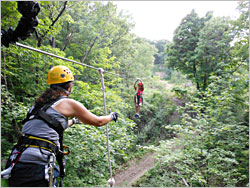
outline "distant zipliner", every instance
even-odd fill
[[[143,104],[143,97],[142,97],[144,89],[144,85],[141,79],[139,78],[137,78],[134,84],[134,88],[136,92],[134,96],[134,105],[135,103],[136,112],[135,117],[138,118],[140,117],[140,109]],[[137,83],[139,80],[140,82],[137,85]]]

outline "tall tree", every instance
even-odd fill
[[[206,22],[206,23],[199,33],[200,33],[199,41],[195,50],[196,57],[199,61],[199,65],[197,68],[197,77],[199,78],[199,82],[202,90],[205,90],[209,83],[210,83],[214,80],[209,80],[209,76],[214,75],[218,76],[222,76],[223,72],[227,66],[232,63],[231,57],[227,55],[229,54],[231,48],[230,43],[232,40],[232,35],[230,35],[229,19],[224,17],[213,18]]]
[[[165,64],[167,54],[166,51],[166,45],[170,43],[169,41],[165,40],[158,40],[160,41],[155,41],[153,42],[156,48],[157,48],[157,52],[154,56],[155,58],[155,63],[154,61],[155,66],[157,64],[161,65]]]
[[[198,89],[199,91],[201,82],[200,84],[199,78],[197,74],[197,70],[199,65],[199,59],[197,59],[195,51],[197,44],[198,43],[200,34],[199,31],[204,27],[205,21],[209,20],[212,16],[210,12],[208,12],[204,18],[199,18],[197,14],[193,9],[190,14],[189,14],[184,18],[183,18],[181,23],[179,27],[175,30],[175,34],[173,39],[173,43],[167,46],[167,66],[170,67],[176,68],[176,69],[181,71],[186,74],[187,74],[187,76],[195,81],[197,89]]]

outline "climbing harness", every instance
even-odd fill
[[[135,104],[139,105],[140,106],[144,105],[143,104],[143,102],[142,91],[139,91],[135,94],[134,99]]]
[[[10,178],[6,174],[8,171],[10,175],[10,173],[15,164],[16,164],[26,148],[31,147],[39,148],[41,153],[43,153],[41,149],[43,149],[51,152],[52,158],[52,162],[48,156],[49,171],[48,169],[49,175],[49,183],[53,188],[53,175],[55,158],[56,158],[59,166],[60,172],[60,187],[64,186],[63,185],[63,179],[65,175],[65,164],[63,160],[64,155],[69,155],[70,151],[68,147],[63,145],[63,134],[64,130],[60,122],[55,118],[46,113],[47,109],[56,102],[63,98],[67,98],[65,96],[61,96],[39,109],[33,108],[28,112],[26,118],[22,122],[24,125],[28,121],[34,119],[40,119],[47,123],[50,128],[54,129],[59,135],[60,149],[56,144],[49,140],[44,138],[38,137],[31,135],[22,134],[19,138],[18,143],[13,147],[11,155],[8,161],[6,167],[10,166],[6,170],[1,173],[1,177]],[[65,148],[68,152],[63,152]]]
[[[47,124],[59,134],[59,138],[60,148],[59,148],[57,153],[55,153],[56,155],[56,159],[58,163],[60,171],[60,182],[59,186],[62,187],[63,187],[63,181],[65,174],[65,164],[63,160],[64,156],[64,155],[68,155],[70,152],[69,147],[64,145],[63,142],[64,138],[62,137],[64,136],[63,134],[64,130],[60,122],[45,112],[51,105],[63,98],[67,98],[65,96],[61,96],[54,100],[50,103],[45,105],[45,106],[40,109],[35,109],[28,113],[26,119],[22,122],[24,123],[30,119],[31,117],[44,120]],[[64,149],[67,149],[67,152],[64,152]]]

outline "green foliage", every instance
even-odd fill
[[[65,10],[55,24],[50,26],[62,9],[66,2],[54,2],[40,1],[41,10],[39,14],[38,39],[35,34],[21,43],[34,47],[41,45],[39,49],[112,72],[123,75],[127,79],[122,79],[109,74],[104,74],[105,79],[107,108],[119,113],[119,119],[118,123],[110,122],[109,127],[109,132],[112,168],[116,169],[132,158],[152,149],[158,153],[159,163],[140,180],[135,186],[184,186],[183,177],[190,186],[248,186],[249,177],[248,172],[249,160],[248,131],[249,125],[248,68],[249,64],[248,53],[249,44],[248,31],[249,18],[248,13],[249,2],[243,2],[239,4],[240,18],[236,20],[229,20],[225,18],[213,18],[210,12],[202,19],[193,11],[183,19],[181,24],[176,30],[173,43],[162,41],[152,42],[136,37],[130,32],[134,25],[130,17],[122,12],[118,12],[117,7],[110,2],[74,1],[68,2]],[[2,161],[6,160],[22,128],[21,122],[37,97],[47,88],[46,82],[48,70],[55,65],[64,65],[70,68],[74,73],[76,80],[70,97],[80,102],[89,110],[99,116],[104,115],[103,100],[99,73],[95,70],[11,45],[9,48],[1,47],[1,153]],[[73,126],[65,131],[65,144],[71,148],[71,153],[68,157],[66,168],[65,186],[71,187],[106,186],[109,175],[106,141],[106,127],[95,127],[83,124]],[[175,87],[173,90],[180,99],[172,98],[153,71],[154,64],[162,65],[166,57],[168,67],[158,67],[161,72],[165,72],[172,83],[186,83],[186,77],[196,83],[197,91],[193,92],[188,88]],[[1,25],[5,30],[9,27],[15,28],[21,16],[16,9],[17,2],[1,1]],[[144,98],[144,105],[141,109],[142,118],[134,119],[135,108],[133,102],[134,89],[133,84],[136,77],[141,77],[145,85]],[[153,143],[156,146],[142,147]]]
[[[228,55],[230,48],[230,43],[233,37],[230,33],[230,26],[228,18],[221,17],[213,18],[210,12],[203,18],[199,18],[197,14],[193,11],[185,17],[179,27],[176,29],[174,38],[172,44],[168,44],[167,49],[167,66],[175,68],[181,71],[186,74],[188,78],[193,80],[196,84],[197,90],[205,90],[209,83],[214,82],[209,77],[212,75],[220,76],[226,68],[228,66],[233,63],[230,56]],[[227,61],[227,64],[223,63]]]
[[[174,87],[174,89],[173,87],[171,91],[174,92],[175,92],[175,93],[178,97],[182,99],[183,98],[184,98],[187,93],[187,90],[179,87]]]
[[[121,64],[121,71],[126,77],[131,79],[131,81],[129,84],[127,79],[127,85],[131,84],[131,86],[136,78],[141,78],[143,81],[149,79],[152,75],[152,70],[154,63],[154,55],[156,52],[156,48],[147,41],[143,39],[137,38],[133,40],[132,39],[131,50],[133,50],[131,56],[125,56],[120,60]]]
[[[1,187],[8,187],[8,183],[6,179],[1,179]]]
[[[248,108],[247,103],[243,106],[239,104],[234,100],[233,90],[223,90],[222,94],[218,96],[214,92],[218,90],[214,90],[215,84],[212,85],[204,95],[202,99],[194,98],[184,107],[179,108],[183,115],[182,120],[180,124],[164,126],[168,130],[172,130],[177,136],[177,138],[161,141],[159,147],[155,147],[155,151],[159,160],[159,164],[154,167],[146,176],[134,185],[137,186],[162,186],[166,187],[173,186],[185,186],[181,177],[183,177],[191,187],[216,186],[247,186],[249,179],[248,169],[249,163],[249,139],[248,141],[249,123],[242,118],[244,113]],[[242,96],[245,102],[249,98]],[[238,104],[242,108],[237,108]],[[180,176],[177,171],[182,175]]]
[[[164,65],[165,63],[166,55],[167,57],[166,50],[166,45],[170,43],[169,41],[165,40],[161,40],[159,41],[154,41],[153,43],[157,49],[158,50],[156,54],[154,55],[155,59],[154,64],[159,64]]]
[[[156,143],[157,144],[159,140],[167,139],[173,137],[173,132],[165,129],[166,124],[171,124],[178,121],[178,114],[175,113],[176,109],[176,105],[170,99],[167,93],[166,89],[159,85],[161,91],[156,91],[157,83],[151,82],[153,89],[151,89],[149,84],[147,88],[144,93],[144,103],[140,113],[141,115],[140,120],[135,120],[137,126],[135,130],[134,130],[137,135],[136,141],[141,145],[152,143]],[[135,113],[135,109],[132,109],[131,116],[133,117]]]
[[[197,187],[209,187],[213,186],[220,187],[236,187],[249,186],[249,105],[248,86],[249,88],[248,73],[248,58],[246,50],[249,46],[248,37],[248,32],[245,26],[249,22],[249,18],[246,7],[250,4],[245,2],[240,4],[239,8],[242,14],[238,20],[231,21],[231,26],[228,21],[223,18],[213,18],[206,21],[203,27],[199,32],[200,34],[195,47],[198,52],[193,61],[201,60],[200,63],[207,58],[209,63],[213,64],[214,67],[200,67],[199,71],[204,68],[205,72],[210,74],[208,78],[206,87],[203,87],[202,92],[196,91],[192,93],[188,90],[186,96],[186,101],[185,106],[178,107],[178,112],[181,116],[181,122],[174,124],[170,124],[164,127],[169,131],[172,131],[176,136],[176,138],[160,141],[160,146],[143,147],[157,153],[158,164],[148,172],[137,182],[133,186],[147,187],[148,186],[166,187],[177,186],[182,187],[186,186]],[[191,38],[182,38],[187,30],[178,30],[176,36],[180,43],[170,47],[172,53],[181,46],[183,40],[190,42]],[[179,57],[188,58],[190,54],[189,48]],[[185,69],[189,62],[180,60],[188,63],[176,65],[181,69]],[[233,35],[237,41],[229,47],[229,43]],[[178,28],[184,28],[188,22],[184,21]],[[168,63],[176,63],[173,58],[175,54],[171,54],[172,62],[168,60]],[[175,92],[183,94],[179,87]],[[197,81],[195,73],[192,78]],[[183,51],[185,46],[180,47]],[[183,71],[188,75],[188,71]],[[203,54],[199,57],[199,53]]]
[[[162,186],[166,187],[173,186],[185,186],[182,179],[183,177],[191,187],[212,186],[247,186],[249,179],[248,169],[249,163],[249,124],[248,119],[244,117],[246,113],[249,114],[248,105],[248,85],[242,84],[239,78],[234,86],[230,85],[230,90],[224,77],[210,84],[205,92],[197,93],[197,95],[191,94],[187,97],[190,101],[183,107],[179,107],[178,111],[182,116],[182,121],[178,124],[164,126],[169,131],[173,131],[177,136],[175,139],[160,141],[160,146],[154,149],[160,162],[134,186]],[[242,74],[241,78],[247,77],[247,74]],[[241,93],[236,92],[240,86]],[[181,173],[181,177],[177,172]]]
[[[7,31],[10,26],[14,31],[18,24],[18,22],[16,21],[20,19],[22,15],[16,10],[17,8],[17,2],[11,1],[1,1],[1,29],[3,29]]]
[[[195,50],[197,46],[197,44],[199,40],[199,32],[202,28],[204,25],[205,20],[211,19],[209,18],[211,17],[208,13],[207,15],[204,19],[198,17],[198,16],[193,9],[190,14],[189,14],[184,18],[183,18],[181,23],[179,27],[175,30],[175,34],[173,39],[173,43],[171,43],[167,45],[167,65],[168,67],[172,67],[186,74],[187,74],[188,78],[190,78],[194,79],[194,81],[198,82],[198,81],[196,77],[197,65],[199,64],[199,60],[195,55]]]

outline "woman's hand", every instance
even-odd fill
[[[116,122],[118,119],[118,113],[116,112],[111,112],[110,114],[112,118],[112,120]]]

